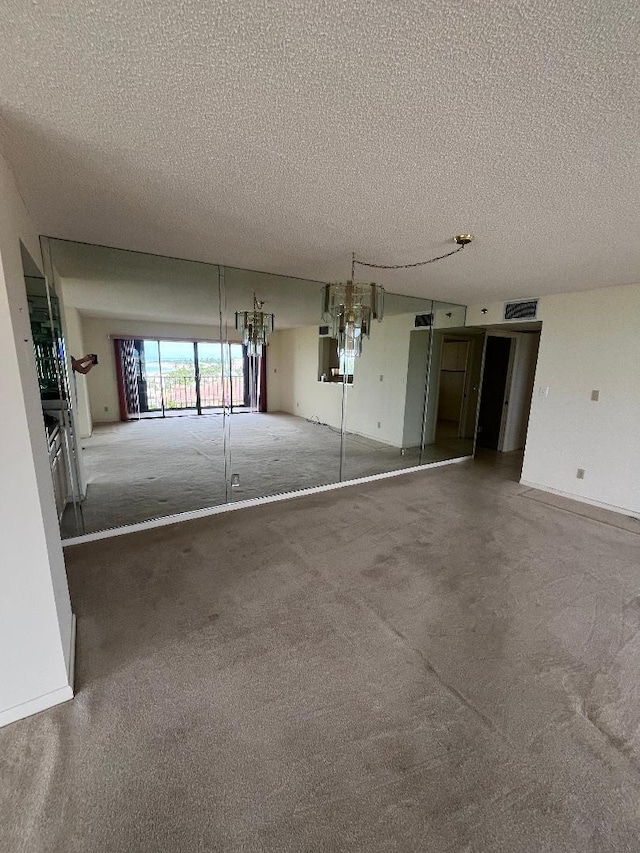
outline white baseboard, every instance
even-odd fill
[[[68,685],[42,695],[0,712],[0,728],[4,726],[45,710],[56,705],[73,699],[74,695],[75,650],[76,644],[76,615],[72,614],[70,645],[67,671],[68,675]]]
[[[73,698],[73,689],[69,684],[63,687],[0,712],[0,727],[4,726],[47,709],[56,705],[67,701]]]
[[[246,508],[274,502],[278,502],[398,476],[409,473],[419,472],[471,460],[473,456],[465,456],[401,469],[374,475],[262,497],[242,500],[220,505],[167,516],[133,524],[69,538],[62,541],[63,548],[71,546],[139,532]]]
[[[635,519],[640,519],[638,513],[631,510],[595,500],[579,495],[556,489],[537,483],[521,479],[520,484],[524,486],[589,505],[620,514]]]
[[[73,694],[74,690],[75,666],[76,640],[77,621],[75,613],[72,613],[72,621],[71,628],[70,645],[67,670],[68,674],[68,682]]]

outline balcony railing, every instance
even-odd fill
[[[198,409],[198,397],[195,377],[149,375],[141,382],[141,411],[150,411]],[[229,376],[201,376],[199,382],[201,409],[214,408],[221,408],[225,405],[244,406],[245,390],[244,375]]]

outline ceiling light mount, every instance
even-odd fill
[[[455,241],[458,245],[463,246],[467,245],[474,240],[474,235],[469,233],[465,234],[459,234],[454,237]]]

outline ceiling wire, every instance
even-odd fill
[[[394,270],[414,268],[427,265],[451,256],[459,252],[467,245],[463,243],[453,250],[445,254],[422,261],[408,264],[399,264],[393,265],[377,264],[356,259],[354,252],[352,255],[352,281],[355,277],[355,269],[356,265],[378,269],[385,269]]]

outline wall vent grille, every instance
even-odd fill
[[[415,328],[427,327],[431,327],[433,323],[433,316],[432,312],[427,314],[420,314],[415,316]]]
[[[504,320],[536,320],[537,312],[538,299],[504,303]]]

